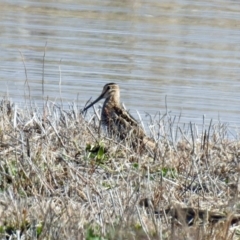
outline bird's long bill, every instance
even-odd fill
[[[83,112],[90,108],[92,106],[99,101],[104,97],[105,92],[103,92],[98,98],[89,105],[84,108],[83,111]]]

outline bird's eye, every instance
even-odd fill
[[[110,86],[109,87],[108,85],[107,90],[110,90]]]

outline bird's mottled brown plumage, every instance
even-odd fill
[[[132,139],[132,145],[139,145],[139,143],[152,149],[156,148],[155,147],[155,142],[147,136],[139,124],[122,106],[120,102],[120,90],[118,85],[114,83],[109,83],[104,86],[101,95],[94,101],[89,105],[82,110],[85,111],[99,101],[105,97],[105,101],[103,105],[101,116],[101,121],[102,125],[106,126],[108,133],[114,136],[118,136],[122,139]]]

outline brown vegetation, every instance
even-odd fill
[[[99,123],[96,115],[89,118],[80,114],[74,105],[65,110],[54,104],[46,103],[41,110],[30,106],[20,109],[4,99],[0,107],[0,239],[20,239],[22,235],[27,239],[207,239],[239,239],[239,199],[240,141],[228,136],[227,126],[219,123],[215,125],[211,124],[199,134],[196,127],[192,124],[181,126],[167,114],[158,121],[152,120],[151,134],[158,146],[155,152],[149,151],[138,153],[125,142],[106,136],[104,132],[99,131]]]

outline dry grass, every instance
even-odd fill
[[[82,116],[74,105],[66,111],[56,105],[47,102],[42,110],[30,106],[20,109],[13,105],[8,101],[3,100],[0,107],[0,239],[143,239],[240,239],[240,230],[238,226],[239,216],[239,199],[240,141],[229,137],[227,126],[222,124],[212,125],[198,133],[196,126],[190,124],[180,127],[176,121],[168,115],[162,116],[159,121],[152,120],[151,132],[158,144],[156,152],[145,152],[138,153],[129,147],[128,142],[119,142],[115,139],[109,139],[98,127],[99,122],[96,116],[88,117]]]

